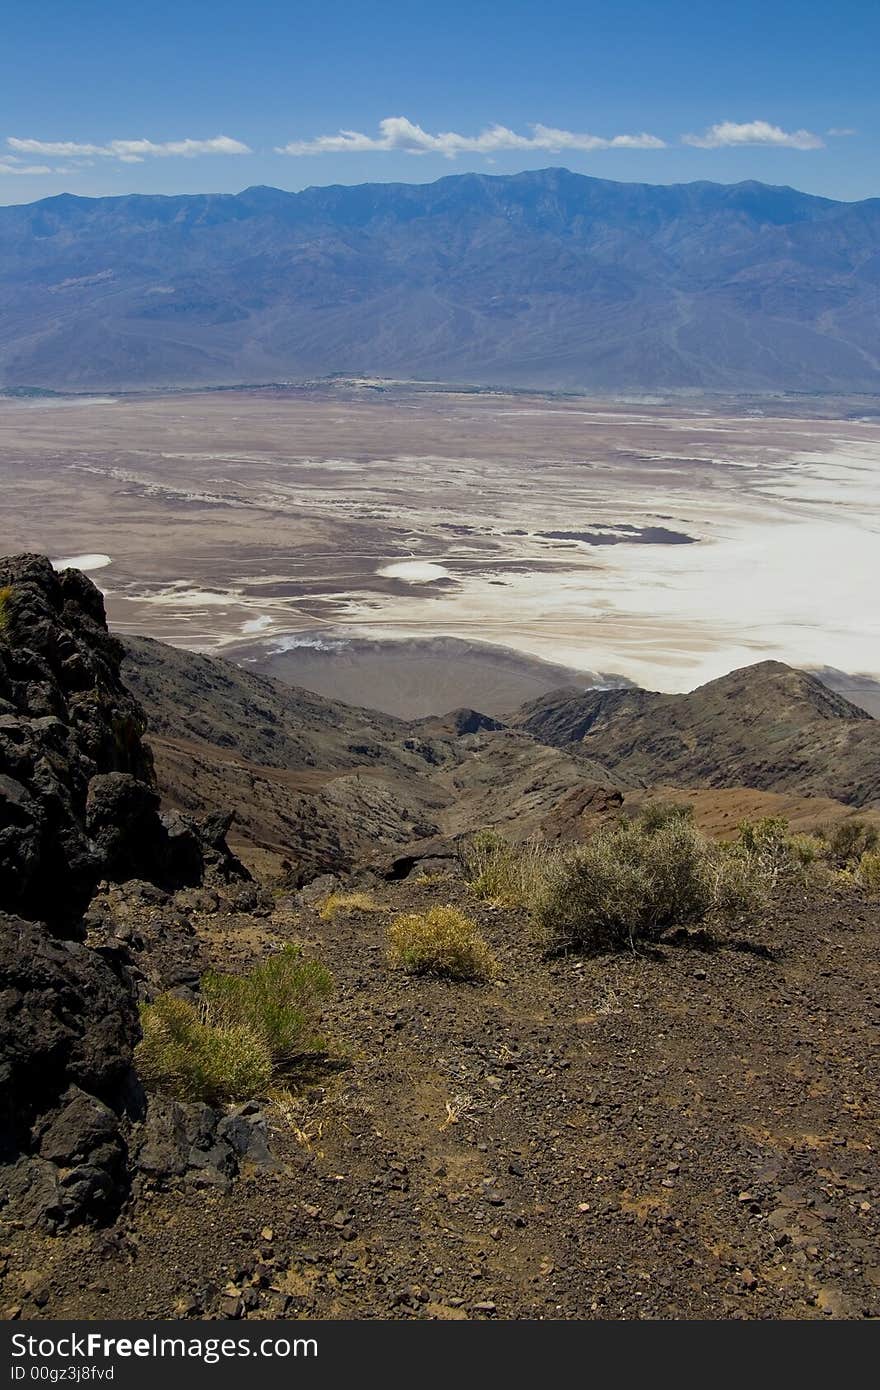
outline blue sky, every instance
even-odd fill
[[[233,191],[260,182],[294,190],[313,184],[400,180],[421,182],[470,169],[494,174],[557,165],[605,178],[662,183],[704,179],[728,182],[752,178],[846,199],[880,195],[878,66],[880,7],[869,0],[839,0],[834,7],[808,0],[720,5],[698,0],[622,0],[618,3],[446,0],[443,6],[363,0],[316,4],[190,0],[136,5],[102,0],[34,0],[6,8],[0,39],[0,203],[23,202],[63,191],[82,193]]]

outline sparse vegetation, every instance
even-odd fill
[[[534,884],[549,848],[532,840],[515,846],[495,831],[486,830],[477,833],[463,844],[460,852],[463,869],[471,891],[481,900],[499,907],[528,907],[532,899]]]
[[[689,803],[678,803],[665,800],[654,800],[648,802],[643,806],[639,818],[639,823],[644,831],[651,834],[666,827],[671,824],[680,821],[692,823],[694,816],[693,806]]]
[[[463,913],[451,906],[436,906],[423,913],[410,913],[399,916],[390,924],[388,935],[391,960],[411,974],[432,974],[451,979],[464,980],[488,979],[497,972],[497,964],[475,923]]]
[[[740,822],[738,839],[731,847],[731,853],[748,861],[760,873],[774,883],[782,874],[797,872],[801,874],[827,855],[827,847],[822,837],[792,832],[786,819],[779,817],[766,817],[753,821]]]
[[[649,817],[647,825],[640,819],[601,829],[585,846],[549,858],[532,909],[548,951],[578,950],[603,951],[657,939],[668,927],[693,925],[713,916],[731,916],[753,909],[763,901],[763,881],[758,869],[735,864],[721,848],[701,836],[686,816]]]
[[[0,635],[4,632],[8,626],[13,592],[13,586],[9,585],[0,586]]]
[[[319,917],[325,921],[331,921],[337,913],[356,914],[376,913],[383,910],[369,893],[358,891],[344,892],[338,891],[331,893],[322,900],[318,908]]]
[[[303,960],[298,948],[291,946],[240,976],[209,972],[202,980],[202,996],[197,1004],[167,993],[141,1008],[142,1039],[136,1051],[136,1064],[146,1085],[179,1098],[217,1102],[264,1094],[276,1076],[290,1073],[296,1064],[321,1051],[325,1044],[314,1032],[321,1001],[332,988],[332,977],[323,965]]]
[[[202,981],[202,993],[212,1022],[222,1026],[244,1026],[265,1043],[276,1066],[288,1065],[303,1054],[323,1049],[322,1039],[310,1035],[316,1024],[321,1000],[327,997],[332,987],[332,977],[326,968],[317,962],[303,960],[299,948],[289,946],[259,964],[244,976],[215,973],[206,974]]]
[[[829,854],[835,866],[841,869],[855,869],[865,854],[869,854],[876,850],[880,839],[877,828],[870,823],[857,818],[842,820],[826,833]]]
[[[142,1039],[136,1050],[136,1063],[141,1077],[146,1086],[182,1099],[216,1102],[260,1095],[269,1087],[273,1072],[273,1062],[268,1046],[247,1027],[218,1027],[207,1021],[204,1009],[172,994],[164,994],[141,1010]]]
[[[862,854],[858,864],[857,877],[859,882],[870,894],[880,894],[880,851],[868,850]]]
[[[586,844],[575,847],[532,842],[516,847],[495,834],[474,837],[462,855],[472,891],[496,904],[525,906],[537,924],[542,943],[549,952],[572,950],[602,951],[657,938],[668,927],[690,925],[714,917],[730,917],[763,907],[774,876],[768,863],[739,846],[733,849],[710,842],[695,829],[690,807],[658,802],[649,804],[636,820],[621,819],[598,830]]]

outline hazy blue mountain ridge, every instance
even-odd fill
[[[0,384],[72,388],[233,382],[352,372],[535,386],[831,390],[880,390],[880,198],[850,204],[756,183],[657,186],[615,183],[552,169],[510,176],[459,175],[426,185],[384,184],[309,189],[297,194],[257,186],[237,195],[143,196],[89,199],[63,195],[26,206],[0,208]]]

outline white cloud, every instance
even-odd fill
[[[334,153],[357,153],[381,151],[401,151],[412,155],[439,154],[451,159],[462,153],[492,154],[504,150],[560,152],[564,150],[587,151],[616,148],[655,149],[665,148],[665,141],[646,133],[605,137],[557,129],[540,124],[530,125],[531,135],[523,135],[498,124],[487,127],[477,135],[469,136],[452,131],[433,134],[404,117],[390,117],[379,122],[379,135],[372,136],[355,130],[341,130],[337,134],[320,136],[310,140],[296,140],[276,148],[276,152],[295,156]]]
[[[41,155],[45,157],[75,158],[104,157],[127,163],[139,163],[151,157],[181,157],[188,158],[204,155],[238,155],[252,153],[246,144],[226,136],[219,135],[209,139],[187,139],[157,143],[147,139],[117,139],[102,145],[69,141],[46,141],[9,137],[6,142],[9,148],[21,154]]]
[[[819,136],[805,129],[788,131],[762,120],[743,123],[724,121],[709,127],[702,135],[688,134],[682,136],[683,143],[699,148],[708,149],[755,145],[792,148],[802,150],[822,149],[825,143]]]
[[[849,137],[857,135],[857,130],[853,128],[844,128],[832,127],[825,133],[831,137]]]
[[[17,175],[28,176],[46,175],[56,172],[48,166],[28,164],[13,156],[8,157],[0,156],[0,176],[7,175],[13,176]]]

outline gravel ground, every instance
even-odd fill
[[[311,908],[283,902],[270,917],[204,914],[195,919],[203,957],[227,968],[245,967],[273,944],[296,938],[332,967],[338,983],[326,1030],[348,1055],[294,1096],[268,1106],[276,1166],[247,1172],[226,1193],[190,1183],[142,1192],[112,1228],[45,1239],[9,1227],[0,1234],[4,1316],[28,1318],[192,1317],[389,1318],[859,1318],[880,1316],[880,1168],[878,1164],[876,1040],[880,906],[845,891],[811,900],[794,893],[769,919],[717,941],[694,935],[645,955],[543,961],[521,913],[470,906],[500,960],[502,978],[488,987],[409,978],[389,966],[383,945],[389,912],[466,899],[460,882],[443,879],[392,885],[376,894],[385,911],[322,923]]]

